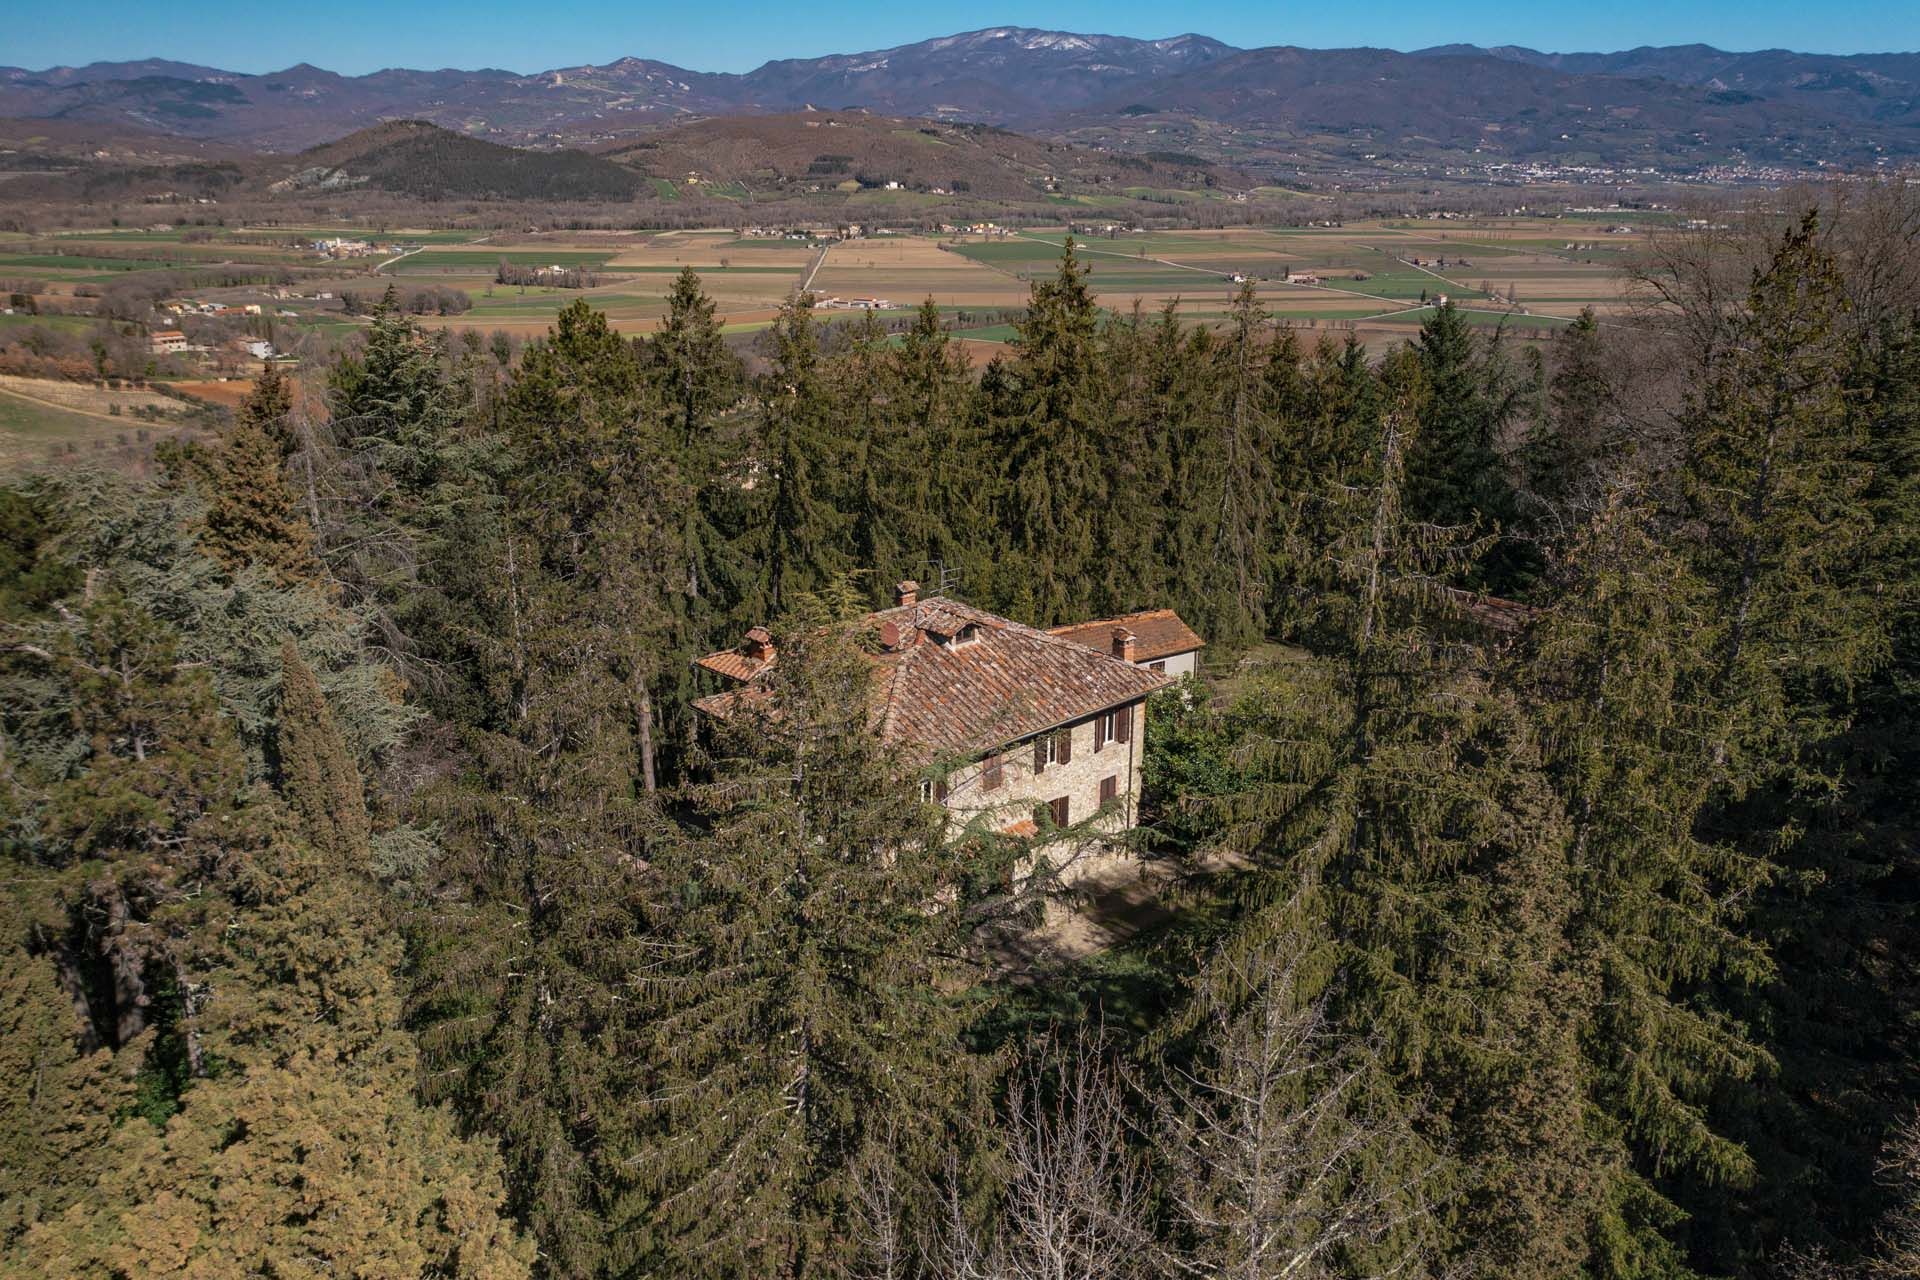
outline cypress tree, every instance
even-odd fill
[[[5,765],[29,807],[34,841],[19,849],[34,897],[16,940],[31,956],[5,1007],[40,1068],[38,1122],[19,1138],[29,1159],[69,1158],[30,1202],[8,1186],[7,1274],[237,1275],[356,1266],[398,1276],[512,1277],[526,1273],[527,1253],[499,1212],[498,1169],[489,1152],[458,1139],[447,1116],[415,1105],[413,1043],[400,1026],[396,943],[365,880],[291,836],[271,796],[249,783],[231,722],[220,716],[205,669],[180,663],[168,632],[117,600],[90,601],[58,650],[28,655],[60,686],[86,749],[58,763],[10,753]],[[47,968],[65,971],[68,1035],[79,1008],[78,1053],[61,1053],[48,1017]]]
[[[305,837],[319,853],[343,868],[362,872],[368,865],[371,833],[363,780],[357,763],[340,734],[314,674],[291,637],[283,643],[281,700],[277,742],[278,782],[283,795],[300,820]]]

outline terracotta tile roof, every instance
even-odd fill
[[[1116,627],[1125,627],[1136,635],[1135,655],[1136,661],[1145,662],[1199,649],[1206,643],[1172,609],[1158,609],[1111,618],[1051,628],[1050,632],[1105,651],[1110,648],[1112,634]]]
[[[1140,698],[1173,682],[1169,677],[1120,660],[1106,651],[1020,624],[954,600],[936,597],[868,615],[882,642],[871,657],[876,667],[874,715],[882,740],[917,753],[970,756]],[[694,705],[709,714],[724,715],[753,691],[752,682],[737,689],[697,700]],[[727,676],[726,653],[697,660],[699,665]],[[763,661],[752,674],[756,677],[771,664]]]
[[[695,665],[711,671],[730,679],[743,682],[748,681],[771,665],[771,658],[751,658],[737,649],[729,649],[710,654],[695,660]]]

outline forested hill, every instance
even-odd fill
[[[633,198],[640,184],[637,176],[602,159],[574,150],[528,151],[464,136],[424,122],[400,121],[380,125],[301,153],[291,161],[292,172],[272,182],[272,190],[280,192],[366,188],[428,200],[473,199],[577,201],[621,201]]]
[[[1920,189],[1888,185],[1660,233],[1639,270],[1667,304],[1518,350],[1441,305],[1411,341],[1385,353],[1274,323],[1250,285],[1214,325],[1100,311],[1073,245],[1032,293],[1007,354],[976,371],[930,302],[897,334],[872,314],[829,328],[794,296],[743,365],[692,270],[675,279],[659,331],[631,340],[580,299],[528,346],[419,327],[390,299],[333,362],[267,372],[216,440],[161,449],[152,480],[61,470],[0,486],[0,1265],[9,1278],[370,1274],[402,1280],[1100,1277],[1878,1280],[1920,1273],[1920,692]],[[900,579],[941,580],[970,604],[1039,627],[1171,606],[1207,640],[1205,669],[1147,704],[1140,825],[1123,837],[1045,804],[956,828],[938,797],[962,759],[902,757],[874,730],[875,608]],[[766,625],[779,655],[727,718],[695,721],[696,657]],[[1064,873],[1095,849],[1141,876],[1090,904]],[[1078,930],[1121,896],[1127,929]]]
[[[1113,196],[1132,188],[1181,189],[1219,188],[1245,190],[1253,181],[1227,167],[1165,151],[1142,154],[1113,153],[1043,141],[992,126],[897,118],[854,111],[735,117],[693,123],[604,147],[601,155],[657,178],[677,180],[694,173],[706,181],[732,182],[761,193],[829,192],[844,184],[871,188],[893,183],[912,191],[940,191],[1003,201],[1031,201],[1091,193]]]

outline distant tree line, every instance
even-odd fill
[[[472,309],[472,297],[462,289],[438,285],[422,285],[393,290],[391,304],[410,315],[460,315]],[[368,291],[342,289],[339,294],[343,311],[349,315],[371,315],[382,305],[383,295]]]

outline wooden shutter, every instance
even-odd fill
[[[1133,715],[1133,707],[1129,706],[1121,708],[1115,713],[1116,719],[1116,740],[1121,743],[1129,743],[1131,739],[1131,734]]]
[[[934,799],[939,802],[944,802],[948,794],[947,776],[943,773],[934,780],[933,789]]]
[[[1042,773],[1047,765],[1048,745],[1048,739],[1044,735],[1033,740],[1034,756],[1033,770],[1036,775]]]
[[[1117,775],[1108,775],[1101,780],[1099,792],[1100,802],[1102,806],[1113,803],[1117,798],[1117,790],[1118,780]]]
[[[1070,824],[1070,797],[1062,796],[1049,802],[1052,820],[1055,826],[1064,828]]]
[[[1104,712],[1094,717],[1094,750],[1098,752],[1102,750],[1107,740],[1107,731],[1110,717]]]
[[[988,757],[983,769],[982,780],[983,789],[988,790],[997,789],[1002,783],[1002,758],[998,752]]]
[[[1070,763],[1072,758],[1072,732],[1070,728],[1059,731],[1056,754],[1057,763],[1063,766]]]

